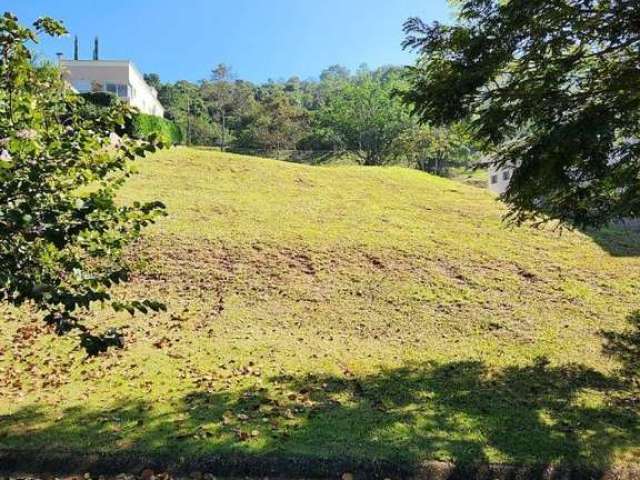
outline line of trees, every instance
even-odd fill
[[[271,81],[258,85],[235,77],[230,67],[221,64],[212,70],[210,78],[196,83],[181,81],[163,84],[157,74],[146,74],[146,80],[158,89],[160,100],[166,108],[168,118],[174,121],[181,129],[186,143],[243,152],[259,152],[265,155],[278,155],[284,152],[313,152],[324,157],[346,153],[362,165],[380,165],[390,163],[403,163],[438,173],[444,173],[449,165],[469,165],[477,157],[463,125],[438,129],[418,125],[410,110],[397,93],[407,88],[403,67],[384,67],[372,70],[363,65],[354,74],[343,66],[335,65],[324,70],[318,80],[303,80],[293,77],[285,81]]]

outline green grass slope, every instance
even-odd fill
[[[132,450],[178,456],[233,452],[322,458],[389,459],[409,466],[425,460],[452,460],[460,462],[563,463],[602,466],[640,462],[640,427],[634,382],[624,382],[619,369],[632,366],[633,322],[640,307],[640,236],[613,230],[590,236],[580,233],[505,228],[501,221],[503,208],[488,191],[407,169],[346,166],[313,167],[177,147],[141,162],[141,174],[127,184],[122,200],[164,200],[169,212],[130,253],[137,275],[123,296],[145,295],[166,301],[169,312],[134,318],[97,309],[90,320],[102,329],[112,325],[126,326],[127,348],[87,361],[73,339],[57,339],[28,311],[0,307],[0,447],[81,452]],[[602,353],[607,338],[611,353]]]

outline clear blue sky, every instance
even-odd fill
[[[93,36],[99,35],[102,59],[132,59],[144,73],[157,72],[163,81],[196,80],[208,77],[211,68],[219,63],[230,64],[238,77],[258,82],[297,75],[303,79],[317,77],[322,69],[332,64],[341,64],[353,69],[363,62],[374,68],[381,65],[411,63],[414,56],[401,50],[402,24],[409,16],[417,15],[426,20],[450,21],[451,13],[446,0],[130,0],[103,2],[82,0],[0,0],[0,11],[13,11],[22,21],[31,23],[37,16],[48,15],[63,20],[71,33],[79,35],[81,58],[90,58]],[[73,50],[73,39],[72,35],[54,41],[44,40],[35,50],[52,59],[59,50],[71,58]]]

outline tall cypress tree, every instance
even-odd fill
[[[97,36],[96,36],[94,40],[93,59],[95,61],[99,60],[99,40]]]

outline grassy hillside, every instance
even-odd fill
[[[330,458],[385,458],[412,464],[424,460],[613,464],[640,462],[640,430],[636,393],[619,375],[627,331],[640,308],[640,236],[611,230],[598,235],[504,228],[501,205],[485,190],[407,169],[345,166],[314,167],[182,148],[159,153],[141,164],[141,174],[127,185],[122,200],[163,199],[171,215],[156,225],[131,253],[137,274],[124,296],[143,293],[167,301],[169,313],[133,318],[97,310],[92,321],[101,326],[126,325],[127,349],[86,361],[72,339],[56,339],[26,310],[0,309],[0,448],[22,447],[84,451],[112,451],[123,448],[177,455],[236,452]],[[609,337],[613,355],[602,354],[604,340]]]

